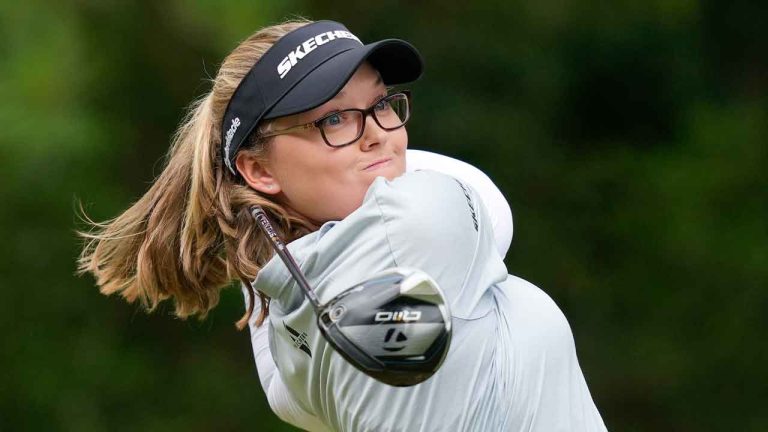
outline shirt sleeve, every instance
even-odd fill
[[[490,296],[485,296],[490,286],[507,278],[506,268],[494,242],[494,235],[487,210],[475,190],[452,176],[430,170],[422,170],[401,176],[391,181],[379,177],[369,190],[361,208],[363,212],[378,213],[379,223],[384,227],[384,249],[393,257],[392,261],[398,266],[420,269],[437,281],[450,304],[450,308],[454,317],[471,320],[490,311]],[[360,234],[355,234],[361,243],[368,240]]]
[[[324,432],[328,430],[317,417],[305,411],[295,400],[279,374],[269,347],[269,331],[270,321],[268,316],[260,327],[256,325],[256,319],[259,315],[261,309],[260,302],[256,301],[249,325],[253,352],[259,378],[262,388],[267,398],[270,407],[281,420],[308,431],[315,432]],[[249,293],[244,289],[244,294],[247,302]]]
[[[504,258],[510,246],[513,236],[513,218],[510,206],[502,193],[490,178],[481,170],[465,162],[447,156],[425,151],[408,149],[406,155],[406,170],[410,172],[427,169],[449,175],[467,184],[477,192],[486,208],[493,228],[495,243],[500,255]]]

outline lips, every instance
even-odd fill
[[[392,159],[390,158],[380,158],[367,165],[362,169],[365,170],[373,170],[380,167],[387,165]]]

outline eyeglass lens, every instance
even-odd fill
[[[365,123],[364,114],[361,110],[344,110],[325,118],[320,125],[324,137],[327,143],[332,146],[342,146],[352,143],[361,137]],[[403,94],[395,94],[383,99],[370,109],[376,123],[385,130],[392,130],[400,127],[409,119],[409,108],[407,96]]]

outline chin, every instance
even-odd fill
[[[385,177],[388,181],[390,181],[404,174],[405,170],[404,164],[402,165],[398,164],[398,166],[388,167],[388,169],[378,175]]]

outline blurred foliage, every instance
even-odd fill
[[[758,2],[667,0],[643,2],[461,2],[428,0],[423,2],[245,1],[36,1],[0,5],[0,237],[1,327],[0,430],[294,430],[273,416],[259,385],[246,332],[236,332],[232,324],[242,313],[242,296],[236,288],[226,291],[221,304],[205,322],[174,320],[167,307],[150,316],[116,298],[101,297],[90,278],[73,277],[77,252],[75,205],[81,199],[94,219],[113,218],[146,189],[159,170],[170,138],[188,103],[206,90],[224,55],[256,28],[296,15],[341,21],[365,41],[394,36],[411,41],[425,56],[427,68],[423,79],[414,85],[416,117],[409,126],[410,145],[460,158],[485,170],[506,194],[515,215],[515,238],[507,260],[509,270],[543,287],[561,305],[573,328],[584,374],[609,429],[619,431],[768,430],[768,376],[766,343],[768,288],[768,77],[768,8]]]

